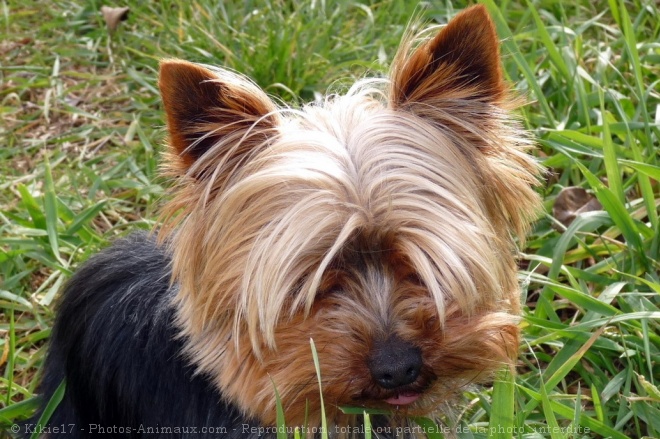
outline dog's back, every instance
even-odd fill
[[[170,302],[173,292],[170,288],[170,258],[148,234],[141,233],[118,241],[112,246],[92,258],[80,268],[67,285],[58,308],[58,315],[54,325],[43,379],[39,392],[46,403],[66,377],[66,391],[63,399],[48,422],[49,427],[39,430],[37,424],[41,411],[22,426],[26,438],[36,430],[43,432],[48,437],[84,438],[99,435],[106,437],[139,437],[147,434],[151,437],[203,437],[202,428],[207,427],[208,432],[241,432],[240,420],[203,375],[195,375],[180,353],[182,342],[177,339]]]

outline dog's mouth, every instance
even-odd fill
[[[364,387],[359,391],[351,395],[352,403],[362,406],[376,409],[395,410],[403,410],[410,413],[425,412],[430,401],[425,397],[427,393],[431,392],[437,379],[436,375],[430,367],[426,366],[421,369],[420,374],[414,382],[406,385],[391,389],[386,389],[378,385],[371,379],[364,383]]]
[[[414,384],[396,389],[388,390],[383,389],[377,386],[371,386],[363,390],[357,395],[352,396],[354,401],[360,401],[368,406],[379,406],[383,407],[383,403],[392,408],[410,408],[423,397],[425,393],[432,385],[432,380],[421,379]]]
[[[405,406],[413,403],[421,396],[421,392],[410,391],[406,391],[400,393],[395,396],[390,397],[385,399],[384,401],[389,404],[395,406]]]

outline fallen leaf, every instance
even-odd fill
[[[114,7],[102,6],[101,11],[109,31],[112,32],[116,29],[120,21],[124,21],[127,20],[130,9],[129,7],[122,7],[118,8]]]
[[[584,189],[579,187],[567,187],[562,189],[556,198],[553,207],[553,216],[567,228],[579,214],[586,212],[602,210],[602,206],[595,197]]]

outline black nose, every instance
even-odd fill
[[[391,336],[385,340],[375,343],[369,355],[368,365],[373,379],[380,387],[387,389],[392,389],[413,383],[418,378],[422,363],[422,359],[421,350],[410,343],[402,340],[396,336]]]

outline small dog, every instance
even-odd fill
[[[165,207],[160,239],[141,233],[119,241],[84,264],[65,288],[53,330],[41,390],[46,402],[66,378],[66,392],[42,433],[47,437],[84,438],[104,434],[114,437],[256,437],[275,433],[277,390],[288,428],[299,427],[303,435],[315,433],[321,424],[322,402],[310,341],[316,346],[329,436],[352,436],[362,417],[343,413],[340,406],[355,406],[390,411],[372,418],[374,427],[403,422],[403,417],[445,413],[451,400],[470,384],[489,382],[496,370],[513,365],[518,353],[520,300],[516,274],[516,237],[522,239],[541,202],[534,190],[540,169],[527,152],[532,143],[509,112],[515,106],[503,80],[496,32],[484,6],[465,9],[432,38],[405,39],[393,63],[389,79],[362,80],[345,94],[299,109],[279,108],[251,81],[228,71],[171,59],[161,62],[159,84],[170,130],[166,172],[176,180],[171,200]]]

